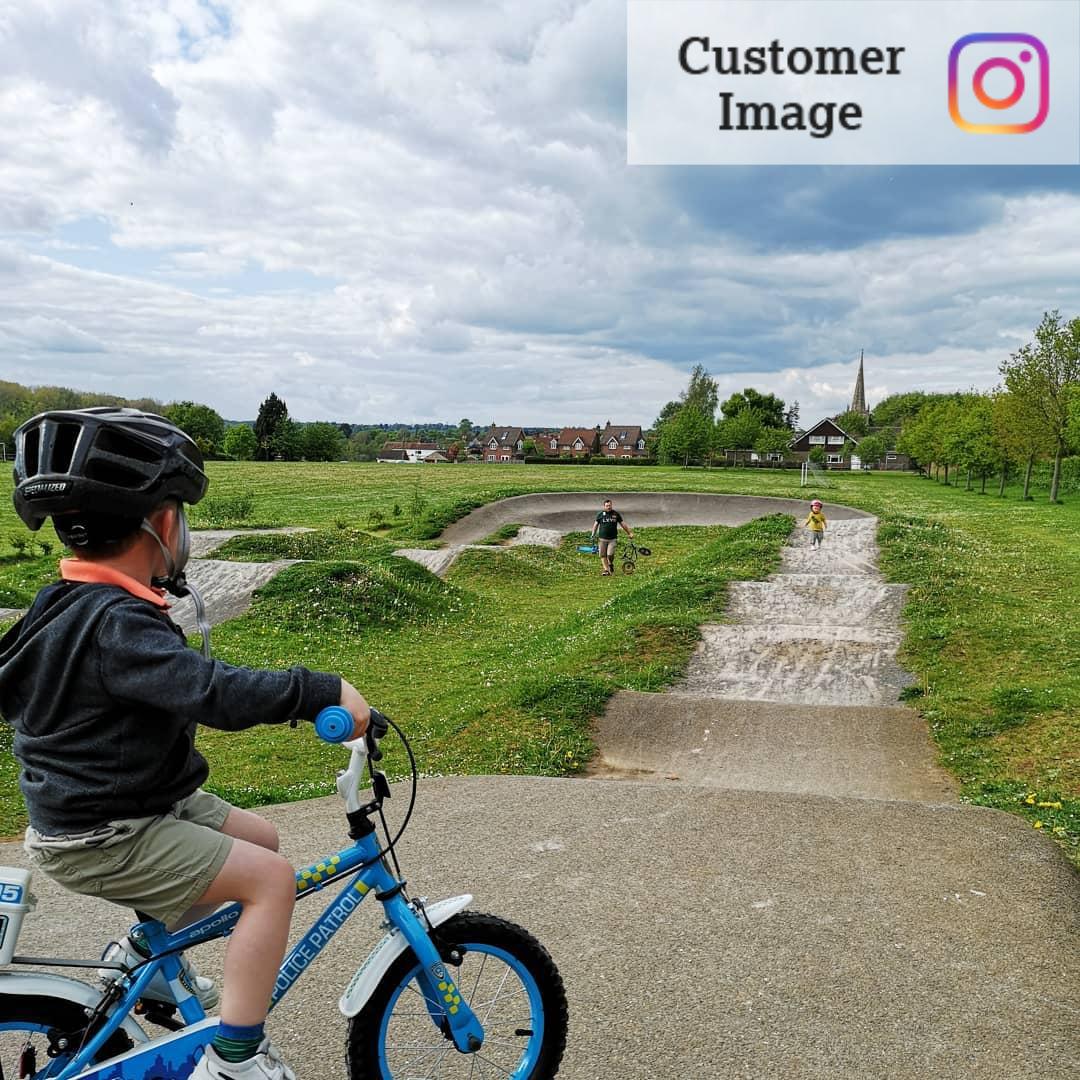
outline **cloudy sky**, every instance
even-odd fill
[[[800,403],[804,422],[841,409],[849,402],[860,349],[865,349],[869,399],[908,389],[990,388],[1000,361],[1029,338],[1044,309],[1080,314],[1080,170],[1073,168],[821,168],[627,167],[625,127],[625,0],[371,0],[362,4],[316,0],[108,0],[0,0],[0,379],[210,404],[229,419],[252,418],[269,391],[285,398],[294,419],[362,422],[470,419],[536,425],[650,422],[701,362],[727,392],[750,385]]]

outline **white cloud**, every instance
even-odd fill
[[[0,323],[0,335],[13,346],[57,353],[106,352],[106,346],[98,339],[61,319],[34,315],[29,317]]]
[[[716,228],[658,171],[626,168],[623,124],[624,6],[609,0],[508,3],[412,3],[361,5],[133,0],[103,10],[58,1],[2,24],[2,46],[21,55],[0,77],[0,313],[12,352],[8,377],[130,394],[204,400],[231,418],[251,417],[271,389],[284,397],[296,418],[365,421],[471,417],[521,423],[650,422],[700,361],[729,393],[750,384],[801,402],[803,419],[847,406],[859,350],[865,347],[870,393],[993,385],[999,361],[1030,336],[1045,307],[1080,310],[1080,199],[1069,191],[1002,192],[965,232],[892,235],[885,229],[836,251],[826,224],[811,243],[755,243],[753,222],[822,214],[822,194],[837,176],[791,170],[782,184],[762,173],[713,170]],[[87,218],[107,222],[112,244],[63,245],[55,231]],[[94,343],[93,368],[56,353],[48,341]],[[897,191],[885,213],[907,215],[906,191]],[[40,319],[37,337],[16,327]]]

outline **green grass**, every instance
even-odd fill
[[[494,531],[478,543],[485,545],[503,545],[508,541],[517,537],[523,525],[513,523],[509,523],[502,526]]]
[[[292,567],[262,590],[250,614],[214,630],[214,655],[233,663],[267,667],[299,663],[316,669],[340,671],[385,712],[404,723],[425,773],[535,773],[557,775],[579,771],[593,751],[588,724],[616,688],[659,690],[681,672],[698,638],[697,625],[720,612],[728,581],[765,575],[774,567],[792,519],[772,516],[733,530],[700,527],[640,531],[657,553],[634,577],[600,578],[595,560],[576,552],[577,537],[568,537],[560,549],[515,548],[465,552],[443,582],[407,561],[377,556]],[[283,740],[280,730],[265,728],[238,737],[204,730],[199,744],[213,764],[212,789],[243,806],[332,792],[332,754],[305,731]],[[391,751],[387,760],[390,773],[400,773],[404,763]]]
[[[958,777],[965,800],[1022,814],[1056,839],[1080,863],[1080,520],[1080,498],[1050,506],[1043,490],[1025,504],[1013,486],[1002,499],[908,475],[831,473],[827,489],[800,489],[796,471],[544,466],[211,463],[212,492],[221,499],[252,495],[248,525],[309,525],[323,532],[231,541],[228,549],[237,558],[289,556],[333,561],[321,569],[295,569],[277,580],[276,589],[314,589],[319,574],[344,573],[347,588],[348,562],[362,563],[378,598],[362,625],[350,625],[341,611],[321,609],[322,624],[303,614],[273,615],[268,594],[247,618],[214,630],[215,652],[237,662],[276,664],[299,662],[343,671],[419,735],[421,762],[428,771],[566,771],[580,766],[589,750],[584,718],[614,687],[659,688],[683,665],[700,620],[722,591],[706,596],[679,530],[637,530],[658,555],[639,562],[635,578],[600,579],[592,559],[573,550],[585,537],[568,537],[558,552],[519,547],[467,553],[451,573],[433,613],[417,581],[393,580],[386,553],[395,545],[432,539],[450,521],[485,501],[536,491],[706,491],[822,499],[867,509],[881,517],[882,568],[889,580],[911,583],[902,661],[918,682],[906,697],[928,720],[946,766]],[[52,572],[53,559],[20,560],[0,557],[0,595],[24,602]],[[299,797],[325,781],[323,751],[298,738],[303,758],[320,766],[275,788],[262,778],[249,799]],[[218,775],[241,794],[255,774],[223,740],[212,735],[206,742]],[[769,557],[712,547],[718,576],[766,573]],[[6,501],[0,516],[0,552],[23,529]],[[263,745],[272,761],[280,734],[267,730],[231,741]],[[385,621],[387,604],[409,614],[402,621]],[[382,515],[385,525],[364,533],[373,510]]]

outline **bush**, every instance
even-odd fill
[[[650,458],[612,458],[598,455],[573,458],[565,457],[525,456],[524,465],[617,465],[650,466],[660,464],[657,460]]]
[[[497,545],[509,540],[516,538],[523,526],[515,523],[511,523],[502,526],[480,541],[481,544],[488,545]]]
[[[1059,494],[1073,494],[1080,493],[1080,456],[1062,458]],[[1038,462],[1032,471],[1032,491],[1046,490],[1050,487],[1053,469],[1053,461]],[[1023,474],[1023,466],[1020,470],[1021,479]]]
[[[333,529],[284,533],[258,533],[233,537],[215,551],[215,558],[249,561],[268,561],[277,559],[322,560],[364,559],[389,554],[395,546],[358,528],[338,528]]]
[[[208,497],[191,509],[195,525],[204,528],[227,528],[242,524],[249,523],[255,508],[254,496],[248,492],[235,495]]]
[[[634,466],[652,466],[660,464],[658,460],[645,457],[643,458],[619,458],[607,457],[600,455],[596,455],[591,458],[589,463],[595,465]]]
[[[393,558],[384,560],[377,557],[368,561],[299,563],[280,574],[259,590],[259,598],[273,605],[275,627],[285,631],[324,634],[373,626],[404,625],[430,625],[456,616],[471,603],[464,593],[408,560]]]

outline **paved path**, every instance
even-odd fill
[[[621,783],[535,778],[477,777],[423,780],[415,818],[402,846],[403,869],[415,893],[433,898],[473,891],[475,909],[505,915],[529,927],[549,946],[564,975],[571,1004],[571,1037],[560,1080],[878,1080],[1076,1078],[1080,1059],[1080,915],[1080,881],[1052,843],[1012,816],[976,808],[814,795],[733,791],[671,783]],[[335,1007],[339,992],[379,935],[379,912],[366,904],[271,1018],[270,1029],[303,1080],[342,1080],[343,1021]],[[20,938],[20,953],[67,952],[88,958],[124,926],[124,912],[102,901],[72,899],[39,875],[34,884],[41,901]],[[266,809],[283,834],[285,853],[300,864],[329,853],[346,841],[337,799],[322,799]],[[192,953],[201,971],[220,975],[221,947],[211,944]],[[295,923],[304,927],[323,906],[321,898],[302,904]],[[0,862],[23,862],[18,845],[3,845]],[[405,792],[396,792],[387,809],[399,813]],[[283,731],[283,744],[303,734]]]

